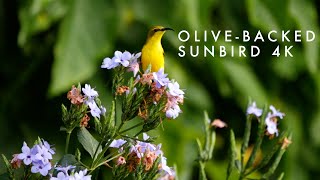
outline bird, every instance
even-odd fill
[[[164,52],[163,48],[161,44],[161,40],[164,34],[167,30],[174,30],[171,28],[159,26],[155,26],[149,30],[148,34],[147,39],[142,49],[141,53],[141,60],[142,68],[145,72],[147,70],[150,65],[151,67],[151,72],[158,72],[162,67],[164,70]]]

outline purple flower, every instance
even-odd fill
[[[166,117],[169,118],[174,119],[178,117],[180,115],[178,114],[182,112],[180,108],[177,104],[172,105],[174,106],[169,107],[166,111]]]
[[[48,142],[43,139],[42,140],[42,144],[44,147],[48,149],[49,153],[53,154],[51,155],[55,154],[54,148],[51,148],[51,146]]]
[[[94,98],[98,96],[98,92],[93,89],[95,88],[90,88],[92,87],[88,84],[85,84],[85,88],[82,88],[82,90],[85,95],[86,98],[87,96],[89,103],[91,100],[92,102]]]
[[[55,169],[59,171],[61,171],[65,174],[68,174],[68,171],[76,168],[76,166],[68,165],[70,166],[62,167],[56,167]]]
[[[23,152],[18,155],[18,159],[23,160],[24,164],[27,165],[31,164],[32,162],[32,156],[30,148],[28,147],[26,141],[25,143],[24,141],[23,146],[21,149],[22,151]]]
[[[41,141],[34,145],[31,149],[27,146],[26,142],[23,143],[22,152],[23,153],[18,154],[17,158],[21,160],[23,160],[25,165],[32,165],[31,172],[34,173],[39,173],[44,176],[46,176],[51,168],[51,164],[50,161],[52,158],[52,154],[54,154],[55,153],[48,142],[42,139]]]
[[[153,76],[156,83],[156,87],[159,88],[161,88],[163,86],[167,86],[167,85],[170,81],[168,77],[167,79],[167,74],[164,74],[164,69],[162,68],[157,72],[153,72]]]
[[[161,170],[162,170],[169,174],[170,176],[173,175],[173,172],[170,167],[167,166],[167,161],[165,157],[163,156],[161,156]]]
[[[91,175],[86,175],[87,173],[87,169],[85,169],[85,170],[77,172],[74,174],[74,178],[77,180],[91,180]]]
[[[33,161],[40,161],[44,164],[50,162],[48,161],[52,159],[52,154],[50,153],[49,152],[47,148],[43,146],[42,147],[39,145],[35,145],[34,147],[36,150],[36,154],[34,156]]]
[[[116,59],[114,61],[121,64],[125,67],[128,67],[129,65],[129,60],[130,60],[132,56],[130,52],[126,51],[123,53],[119,51],[116,51],[115,53],[115,57]]]
[[[253,102],[252,105],[250,105],[247,109],[247,114],[250,115],[251,114],[257,116],[255,117],[260,117],[262,114],[262,109],[257,108],[256,103],[257,102]]]
[[[119,62],[115,62],[116,58],[114,57],[111,59],[108,57],[104,59],[102,64],[101,67],[102,68],[112,69],[118,66],[119,66]]]
[[[278,135],[278,131],[276,122],[270,121],[267,123],[266,122],[267,126],[267,132],[271,135],[276,134],[277,137]]]
[[[100,116],[102,113],[101,109],[100,109],[94,101],[89,102],[87,103],[90,109],[90,112],[93,117],[96,117],[100,119]]]
[[[155,153],[156,156],[164,154],[163,153],[161,149],[162,145],[162,144],[158,144],[156,148]]]
[[[271,105],[270,107],[269,107],[272,112],[272,116],[275,117],[280,117],[278,118],[283,119],[283,116],[285,116],[285,114],[275,109],[275,107]]]
[[[100,106],[101,114],[100,112],[101,115],[106,113],[106,108],[102,106]]]
[[[127,142],[128,141],[126,141],[122,139],[117,139],[119,140],[113,140],[109,146],[110,147],[116,148],[120,148],[121,146]]]
[[[50,180],[68,180],[72,179],[72,177],[71,179],[69,175],[62,172],[59,172],[57,175],[57,177],[51,177]]]
[[[48,173],[51,168],[51,163],[49,162],[45,163],[45,164],[41,162],[43,161],[40,161],[38,162],[33,163],[33,166],[31,168],[31,172],[34,173],[39,173],[43,176],[47,176]]]
[[[136,59],[134,61],[130,62],[128,71],[131,72],[135,73],[134,74],[134,77],[136,77],[137,72],[138,74],[139,68],[139,64]]]
[[[151,137],[147,135],[147,133],[143,133],[143,140],[147,140]]]
[[[141,55],[141,53],[133,54],[127,51],[123,52],[123,53],[119,51],[115,51],[113,59],[108,57],[104,59],[102,64],[101,67],[102,68],[112,69],[119,66],[120,64],[125,67],[130,67],[129,71],[134,71],[134,77],[139,70],[139,63],[138,65],[137,60]]]
[[[171,94],[173,96],[179,96],[184,95],[184,93],[180,88],[179,84],[176,82],[169,82],[168,84],[169,94]]]
[[[140,52],[136,54],[133,53],[131,59],[131,61],[137,61],[138,57],[139,59],[141,55],[141,52]]]
[[[130,152],[134,152],[136,153],[138,158],[144,157],[143,156],[144,154],[149,151],[156,152],[157,156],[160,152],[162,153],[161,149],[160,151],[161,145],[161,144],[156,147],[154,144],[149,143],[145,142],[137,141],[136,145],[132,146],[131,145]],[[143,133],[143,139],[146,140],[150,138],[146,133]]]

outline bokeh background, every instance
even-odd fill
[[[320,100],[319,23],[320,1],[314,0],[285,0],[279,1],[267,0],[157,0],[43,0],[0,0],[0,55],[1,61],[0,70],[1,74],[0,105],[0,151],[9,157],[14,152],[19,152],[23,141],[33,142],[39,135],[55,145],[58,152],[56,158],[62,155],[65,134],[58,129],[62,125],[60,107],[61,103],[67,104],[66,93],[74,83],[89,83],[98,90],[105,106],[110,107],[110,85],[111,73],[100,68],[103,57],[112,57],[115,50],[139,52],[144,44],[148,28],[157,25],[174,28],[174,32],[166,32],[162,42],[166,55],[166,71],[170,77],[177,80],[186,93],[185,103],[182,108],[183,112],[178,119],[164,122],[164,128],[150,133],[159,136],[157,142],[162,143],[169,165],[177,165],[180,179],[193,179],[197,177],[197,168],[195,164],[197,153],[195,138],[203,138],[203,129],[202,125],[203,111],[207,110],[212,119],[219,118],[228,123],[228,127],[233,129],[240,144],[244,127],[246,106],[249,97],[257,101],[260,107],[270,102],[286,114],[286,119],[280,122],[280,130],[289,129],[293,134],[293,142],[281,163],[280,171],[285,171],[285,179],[295,179],[299,180],[320,178]],[[184,29],[190,32],[208,30],[232,30],[234,35],[241,36],[242,30],[248,30],[253,33],[260,29],[264,35],[271,30],[313,30],[316,34],[316,40],[311,43],[280,43],[272,43],[267,41],[263,43],[256,43],[262,51],[258,58],[232,57],[200,57],[194,58],[189,55],[183,58],[178,57],[178,47],[183,44],[178,40],[177,33]],[[213,160],[208,163],[207,174],[210,179],[224,179],[227,165],[228,130],[218,130],[216,147]],[[236,40],[226,44],[222,38],[215,42],[211,39],[207,42],[188,42],[183,45],[216,46],[223,45],[227,47],[243,45],[250,46],[253,42],[245,43]],[[287,58],[282,55],[278,58],[270,55],[277,45],[295,45],[292,50],[293,58]],[[0,160],[0,174],[5,171],[2,160]]]

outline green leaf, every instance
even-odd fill
[[[86,128],[82,127],[83,128],[80,128],[77,134],[79,142],[81,143],[84,148],[90,155],[93,159],[96,157],[93,157],[95,152],[98,147],[99,143],[90,133]],[[99,154],[102,150],[101,146],[100,146],[97,154]]]
[[[256,100],[258,102],[266,102],[267,97],[265,92],[261,84],[256,77],[253,71],[247,64],[236,62],[233,60],[229,60],[231,61],[224,61],[224,67],[226,70],[227,75],[229,76],[230,80],[235,88],[239,91],[242,96],[249,96]]]
[[[8,177],[13,178],[14,176],[14,172],[12,168],[10,163],[4,154],[2,154],[3,161],[5,162],[5,167],[6,165]]]
[[[230,133],[230,153],[229,158],[230,156],[229,164],[227,170],[227,178],[226,178],[227,180],[230,176],[232,172],[235,167],[237,158],[237,154],[236,145],[235,136],[233,131],[231,128]]]
[[[2,154],[3,161],[4,161],[7,168],[7,169],[11,169],[11,166],[9,162],[4,154]]]
[[[284,172],[283,171],[277,179],[278,180],[282,180],[284,176]]]
[[[116,109],[115,101],[112,101],[111,108],[110,106],[109,112],[107,116],[103,118],[104,121],[102,123],[102,128],[104,132],[103,133],[106,131],[110,131],[110,130],[114,129],[115,123],[115,115],[116,111],[115,107]]]
[[[289,10],[292,16],[296,22],[300,30],[301,29],[303,33],[307,30],[311,30],[314,31],[316,37],[317,35],[318,36],[320,32],[317,17],[317,11],[315,7],[311,2],[312,1],[298,0],[290,0],[289,3]],[[311,42],[306,42],[306,40],[303,40],[302,42],[304,49],[305,60],[307,63],[307,65],[309,72],[314,73],[318,70],[319,70],[319,40],[315,37],[315,40]]]
[[[18,37],[18,43],[21,47],[25,46],[32,37],[36,34],[44,31],[49,29],[55,22],[59,20],[66,14],[67,8],[66,1],[62,0],[56,0],[52,1],[44,0],[39,0],[35,1],[31,1],[25,2],[21,8],[19,9],[19,13],[20,29]]]
[[[201,142],[198,138],[196,140],[198,147],[199,156],[200,160],[204,158],[203,155],[203,150]]]
[[[74,1],[71,4],[70,10],[60,26],[57,42],[55,46],[54,56],[55,58],[52,71],[52,79],[49,91],[50,95],[56,95],[68,89],[71,85],[89,78],[99,69],[99,62],[102,62],[101,56],[110,52],[115,32],[116,15],[115,10],[110,4],[103,0],[98,0],[93,3],[91,0],[82,0],[80,1]]]
[[[265,106],[264,109],[263,113],[261,117],[262,120],[260,120],[256,137],[254,146],[252,151],[243,171],[244,172],[253,165],[254,161],[255,160],[259,150],[260,150],[261,144],[262,144],[265,133],[265,123],[264,118],[265,120],[268,111],[267,110],[267,106]]]
[[[75,165],[74,166],[78,165],[78,161],[76,159],[74,155],[70,154],[68,154],[64,155],[59,161],[58,164],[64,167],[71,165]]]
[[[281,29],[275,18],[269,8],[265,5],[263,1],[259,0],[247,0],[246,3],[247,3],[247,7],[249,19],[253,25],[257,27],[257,28],[261,28],[264,32],[269,32],[267,31],[274,30],[278,31]]]
[[[94,119],[95,129],[99,132],[97,133],[101,134],[101,131],[102,129],[100,120],[98,118],[94,117]]]
[[[243,141],[241,148],[241,164],[244,164],[243,160],[244,158],[244,156],[248,147],[249,142],[250,138],[251,130],[251,115],[247,115],[246,122],[245,130],[244,134]]]
[[[213,152],[215,145],[216,137],[216,133],[213,129],[211,132],[210,145],[210,147],[208,151],[209,160],[210,159],[212,159]]]

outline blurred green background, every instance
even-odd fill
[[[249,97],[257,101],[260,107],[270,102],[287,115],[280,125],[280,131],[287,128],[293,133],[293,142],[282,161],[280,170],[285,171],[285,179],[320,179],[320,99],[319,22],[320,2],[315,0],[188,0],[132,0],[24,0],[0,0],[0,53],[1,57],[0,124],[0,152],[10,157],[12,153],[18,153],[24,140],[31,143],[39,136],[54,144],[58,152],[55,158],[59,158],[63,150],[65,134],[58,129],[62,125],[60,107],[61,103],[67,104],[66,93],[74,83],[89,83],[98,90],[105,106],[110,107],[111,97],[110,86],[111,72],[99,68],[105,56],[112,57],[115,50],[135,52],[139,52],[143,46],[149,28],[156,25],[174,28],[176,32],[166,32],[162,42],[166,55],[166,71],[170,77],[177,80],[186,93],[185,103],[182,108],[183,112],[178,119],[164,122],[164,128],[150,134],[159,135],[158,142],[163,144],[163,149],[170,165],[177,164],[180,180],[197,178],[197,169],[195,162],[197,155],[195,138],[204,136],[202,124],[203,111],[207,110],[212,119],[219,118],[228,123],[229,128],[233,128],[240,144],[244,127],[246,106]],[[253,33],[260,29],[265,36],[271,30],[313,30],[316,34],[316,41],[309,43],[304,42],[276,43],[267,42],[257,44],[262,52],[258,58],[204,57],[193,58],[189,55],[183,58],[178,57],[178,47],[183,44],[178,39],[177,34],[184,29],[192,32],[196,30],[232,30],[234,35],[241,36],[242,30],[248,30]],[[224,179],[227,165],[228,130],[218,130],[214,159],[208,163],[207,174],[210,179]],[[245,43],[235,40],[228,44],[222,38],[217,42],[186,42],[184,46],[197,45],[225,45],[226,47],[242,45],[251,46],[253,42]],[[277,45],[294,45],[292,50],[293,58],[287,58],[282,55],[278,58],[270,55]],[[2,159],[0,165],[0,173],[5,171]]]

